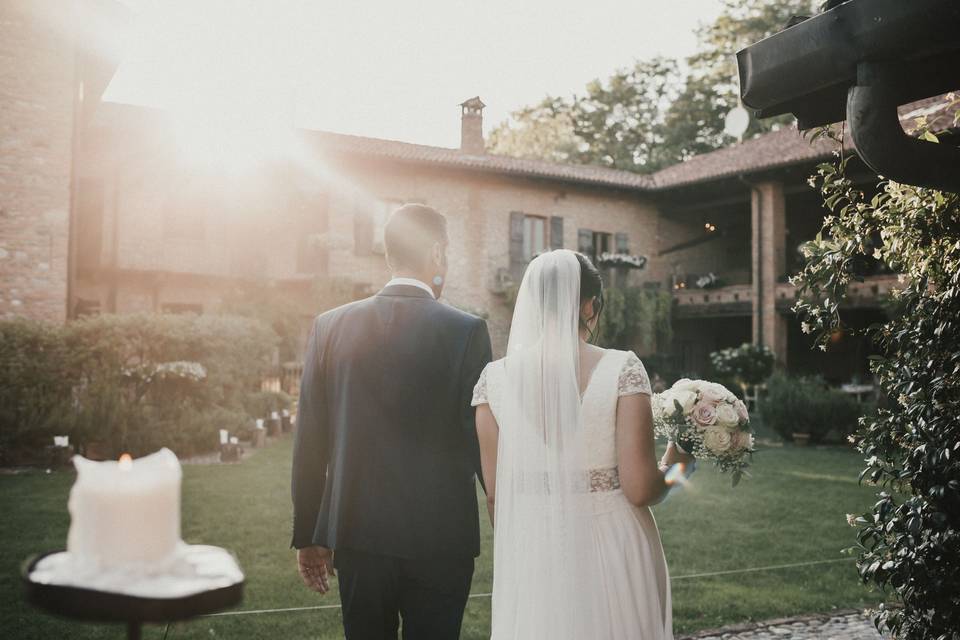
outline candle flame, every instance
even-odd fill
[[[131,469],[133,460],[130,454],[125,453],[120,456],[118,464],[120,470],[126,471]]]

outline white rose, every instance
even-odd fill
[[[685,390],[696,391],[699,385],[696,381],[689,379],[684,378],[679,380],[673,385],[672,390]]]
[[[724,402],[717,407],[717,420],[720,425],[729,428],[736,427],[739,423],[739,417],[737,412],[731,404]]]
[[[754,448],[754,436],[750,432],[744,431],[737,431],[733,433],[732,443],[731,448],[740,451]]]
[[[726,395],[726,390],[720,385],[712,383],[707,383],[701,388],[701,397],[713,403],[718,403],[725,399]]]
[[[716,426],[707,429],[703,434],[703,442],[705,447],[711,452],[718,455],[724,454],[731,448],[732,440],[732,434],[726,429],[722,427]]]
[[[718,383],[710,383],[710,385],[720,397],[721,400],[732,403],[736,401],[736,396],[724,386]]]

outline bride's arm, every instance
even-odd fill
[[[656,458],[652,413],[649,395],[642,393],[620,396],[618,403],[616,423],[616,442],[619,478],[624,495],[635,506],[648,506],[662,501],[669,489],[664,474],[658,466]]]
[[[494,516],[496,481],[496,474],[499,428],[495,418],[488,404],[481,404],[476,407],[476,425],[480,449],[481,463],[484,485],[486,489],[486,498],[488,512],[492,526],[494,522]]]

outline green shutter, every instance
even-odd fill
[[[510,213],[509,244],[510,273],[516,283],[521,281],[526,262],[523,252],[523,234],[524,216],[523,212],[514,211]]]
[[[589,256],[593,254],[593,231],[589,229],[578,229],[578,239],[577,248],[579,252]]]
[[[550,218],[550,248],[553,250],[564,248],[563,228],[563,218],[559,216],[554,216]]]

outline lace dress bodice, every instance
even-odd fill
[[[586,435],[585,459],[591,478],[591,486],[598,491],[618,489],[616,439],[616,410],[619,397],[638,393],[651,394],[650,382],[642,362],[633,352],[608,349],[595,366],[581,398],[583,425]],[[483,371],[474,390],[472,405],[488,403],[494,416],[499,421],[505,371],[502,359],[490,363]],[[500,424],[502,430],[506,425]]]

